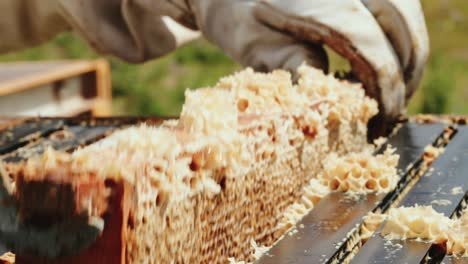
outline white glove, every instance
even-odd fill
[[[200,36],[199,32],[187,28],[159,12],[178,14],[173,10],[165,10],[153,5],[151,9],[144,7],[133,1],[118,0],[0,0],[0,7],[2,14],[0,21],[0,53],[7,52],[37,45],[48,40],[60,32],[72,29],[81,34],[89,44],[102,53],[114,55],[127,61],[136,63],[163,56],[180,46]]]
[[[268,0],[262,1],[245,0],[165,0],[184,9],[196,20],[197,25],[207,38],[222,48],[225,52],[244,65],[252,66],[258,70],[270,70],[278,68],[293,70],[303,61],[325,70],[328,64],[327,59],[321,44],[325,44],[350,61],[354,76],[363,83],[368,94],[379,101],[382,115],[389,119],[393,119],[404,111],[407,101],[419,84],[429,51],[428,37],[422,10],[419,0],[295,0],[291,1],[281,0]]]

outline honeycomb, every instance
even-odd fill
[[[377,113],[377,104],[365,95],[360,85],[339,81],[303,64],[299,69],[300,77],[297,85],[293,84],[289,72],[280,71],[264,74],[248,69],[222,79],[214,87],[188,91],[180,119],[168,121],[158,127],[143,125],[125,128],[97,142],[70,153],[56,152],[50,148],[44,155],[24,161],[16,175],[26,179],[46,179],[50,177],[76,177],[82,179],[97,177],[125,180],[132,185],[134,196],[126,231],[126,263],[227,263],[234,260],[251,262],[282,237],[289,228],[331,190],[350,191],[365,187],[369,191],[389,190],[393,184],[393,177],[385,183],[384,178],[392,174],[391,170],[382,170],[381,165],[394,166],[395,160],[390,152],[374,158],[369,153],[367,162],[357,154],[348,154],[369,148],[366,139],[368,120]],[[357,184],[350,181],[357,176],[362,179]],[[96,214],[90,206],[88,213],[91,217]],[[334,179],[344,180],[335,187]],[[341,168],[348,166],[351,173]],[[93,203],[89,200],[82,207]]]

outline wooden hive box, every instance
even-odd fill
[[[111,86],[109,65],[107,61],[102,60],[52,61],[0,63],[0,116],[74,116],[84,114],[90,114],[94,116],[107,116],[111,114]]]

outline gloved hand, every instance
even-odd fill
[[[367,94],[379,101],[381,114],[387,119],[392,119],[403,112],[408,99],[419,84],[428,55],[428,38],[423,13],[419,0],[296,0],[292,1],[280,0],[267,0],[263,1],[247,0],[165,0],[169,3],[187,12],[187,18],[191,16],[205,37],[220,47],[228,54],[244,65],[252,66],[258,70],[270,70],[278,68],[293,70],[304,61],[313,66],[324,69],[328,67],[327,58],[321,44],[327,45],[350,62],[354,76],[364,84]]]

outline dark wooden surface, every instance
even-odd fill
[[[441,156],[435,160],[432,166],[433,170],[426,172],[398,205],[407,207],[417,205],[425,206],[430,205],[438,212],[448,216],[450,216],[455,213],[457,208],[463,200],[468,189],[468,127],[461,127],[458,131]],[[351,263],[418,263],[423,260],[428,251],[431,246],[429,243],[413,241],[393,241],[390,243],[386,240],[377,232],[360,250]],[[450,191],[456,187],[462,187],[463,193],[454,194]],[[431,201],[442,200],[449,201],[447,204],[438,204]]]
[[[326,262],[337,256],[339,251],[345,250],[346,246],[345,242],[350,235],[350,231],[361,223],[362,219],[368,212],[377,210],[386,195],[364,195],[357,199],[351,199],[342,193],[334,193],[321,200],[315,208],[298,224],[297,233],[291,236],[287,236],[269,251],[257,264],[290,263],[321,263]],[[397,134],[389,139],[389,144],[397,148],[397,152],[400,156],[398,167],[401,177],[405,176],[423,153],[425,147],[433,142],[442,133],[445,126],[440,124],[424,124],[406,123],[399,130]]]

